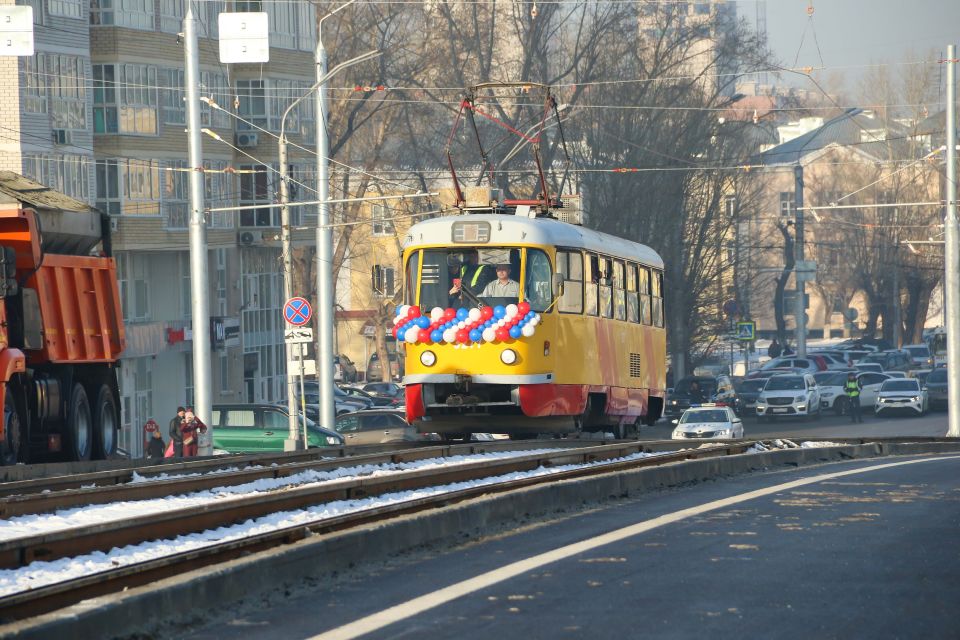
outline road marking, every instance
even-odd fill
[[[842,477],[908,465],[945,460],[960,460],[960,456],[949,456],[888,463],[852,470],[818,475],[748,492],[670,513],[524,559],[405,602],[312,637],[310,640],[349,640],[384,628],[388,626],[507,580],[579,554],[644,533],[656,528],[755,499],[796,488]]]

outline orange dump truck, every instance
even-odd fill
[[[78,202],[50,191],[82,211],[56,209],[56,197],[46,203],[52,207],[30,206],[23,199],[10,197],[0,184],[0,375],[3,418],[0,439],[3,464],[44,459],[50,454],[71,460],[105,459],[116,453],[120,422],[120,407],[116,368],[125,340],[115,264],[112,258],[90,256],[92,252],[109,251],[109,240],[101,234],[102,215]]]

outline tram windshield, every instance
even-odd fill
[[[419,305],[424,308],[492,306],[514,304],[524,300],[530,303],[532,311],[545,311],[553,301],[551,264],[546,253],[538,249],[523,249],[515,247],[485,247],[465,247],[421,250],[410,256],[407,267],[408,302],[412,304],[419,278]]]

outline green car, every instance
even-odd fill
[[[284,407],[266,404],[216,404],[212,408],[213,448],[219,450],[233,453],[248,452],[282,452],[289,433],[289,415]],[[309,447],[325,447],[342,446],[345,441],[341,435],[334,431],[321,427],[308,418],[300,416],[301,436],[304,419],[308,428],[308,439]]]

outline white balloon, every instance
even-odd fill
[[[454,343],[456,339],[456,330],[452,328],[446,330],[443,334],[443,338],[444,342],[449,343]]]
[[[505,308],[506,318],[513,318],[518,312],[518,308],[516,304],[508,304]]]
[[[408,314],[410,307],[410,305],[402,305],[400,308],[400,313],[397,315],[402,318],[406,318]]]
[[[399,324],[402,319],[406,319],[402,316],[395,316],[393,319],[393,324],[395,325]]]
[[[411,344],[416,343],[418,339],[419,329],[415,327],[407,331],[404,337],[405,341]]]
[[[459,321],[457,324],[457,328],[460,329],[464,329],[466,326],[466,322],[464,321]]]
[[[522,327],[521,332],[524,337],[531,337],[535,334],[535,329],[533,325],[528,323]]]
[[[468,313],[469,318],[473,323],[480,319],[481,313],[479,309],[475,308],[471,308]]]
[[[435,307],[430,311],[430,316],[431,320],[435,322],[439,320],[443,317],[444,311],[441,307]]]
[[[487,327],[489,328],[484,329],[482,333],[482,337],[484,341],[489,342],[493,342],[496,337],[495,330],[491,327]]]
[[[541,317],[537,316],[533,318],[528,322],[527,326],[534,326],[534,327],[538,325],[540,321],[540,318]]]
[[[506,319],[501,319],[497,321],[496,325],[497,327],[501,327],[505,325],[507,323]]]

